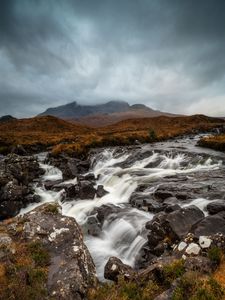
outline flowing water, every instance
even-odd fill
[[[96,265],[99,278],[103,280],[104,267],[109,257],[114,256],[119,257],[124,263],[134,266],[139,253],[146,241],[145,223],[153,218],[153,214],[146,211],[144,207],[140,209],[132,207],[129,201],[141,197],[151,198],[156,192],[160,191],[175,193],[178,204],[184,207],[190,205],[196,205],[206,213],[205,207],[212,200],[224,197],[224,167],[225,155],[222,153],[195,147],[198,136],[194,139],[183,139],[176,141],[129,147],[102,149],[92,156],[92,162],[90,173],[94,173],[96,179],[96,186],[101,184],[108,193],[101,198],[68,201],[62,202],[64,190],[57,192],[45,190],[43,186],[36,186],[36,193],[41,196],[42,203],[56,201],[62,206],[62,214],[75,218],[80,225],[84,228],[93,210],[104,205],[113,205],[117,207],[117,211],[110,214],[105,218],[100,235],[96,237],[85,233],[85,242],[89,249]],[[39,156],[41,166],[45,171],[42,181],[63,179],[61,171],[54,167],[44,164],[44,155]],[[21,211],[21,215],[35,207],[41,203],[32,205]],[[77,179],[75,178],[68,183],[77,184]],[[181,197],[185,192],[189,197]]]

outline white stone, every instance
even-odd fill
[[[178,245],[178,251],[182,251],[187,247],[187,243],[183,242],[179,242],[181,243]]]
[[[188,255],[195,254],[193,255],[198,255],[201,249],[199,245],[195,243],[190,243],[192,244],[189,244],[186,250],[186,252]]]
[[[202,249],[203,248],[209,248],[212,242],[213,241],[209,238],[205,236],[200,236],[199,239],[199,243]]]
[[[111,268],[112,271],[114,271],[118,268],[117,267],[114,263]]]
[[[73,246],[73,248],[74,252],[78,252],[79,251],[79,247],[77,246]]]

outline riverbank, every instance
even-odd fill
[[[199,142],[198,145],[202,147],[210,148],[219,151],[225,151],[225,134],[221,134],[217,135],[214,135],[202,138]]]

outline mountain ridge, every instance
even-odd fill
[[[163,115],[164,116],[178,116],[178,115],[170,113],[158,111],[151,108],[143,104],[135,104],[131,105],[127,102],[119,100],[113,100],[102,104],[90,105],[82,105],[75,101],[67,104],[55,107],[49,108],[37,116],[45,116],[50,115],[67,120],[73,122],[75,121],[84,125],[95,127],[100,127],[109,125],[114,124],[123,120],[130,119],[155,117]]]

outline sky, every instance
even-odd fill
[[[19,117],[34,116],[48,108],[76,101],[83,105],[104,103],[111,100],[123,100],[131,104],[142,103],[152,108],[175,113],[189,114],[202,113],[214,116],[225,116],[225,0],[0,0],[0,115],[10,114]]]

